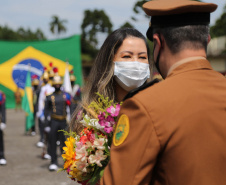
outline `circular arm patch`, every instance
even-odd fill
[[[123,114],[119,117],[118,123],[115,130],[113,138],[113,144],[116,146],[118,146],[122,144],[127,137],[129,132],[129,119],[127,115]]]

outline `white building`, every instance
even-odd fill
[[[207,51],[207,58],[210,62],[213,69],[225,75],[226,73],[226,36],[220,36],[222,37],[215,38],[211,40],[208,46]]]

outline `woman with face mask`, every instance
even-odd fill
[[[97,101],[98,97],[97,92],[105,97],[109,97],[109,100],[113,100],[114,103],[121,102],[128,92],[144,84],[150,76],[149,61],[149,50],[146,39],[140,32],[135,29],[129,28],[123,28],[113,31],[107,38],[104,42],[96,58],[88,78],[87,83],[83,91],[82,104],[78,106],[73,115],[70,125],[70,130],[80,133],[83,127],[77,118],[78,113],[80,114],[86,112],[83,107],[85,107],[93,101]],[[86,185],[86,182],[82,183]]]
[[[97,92],[107,97],[115,102],[121,102],[126,95],[129,91],[138,87],[144,84],[150,76],[149,61],[149,50],[148,45],[146,39],[138,30],[131,28],[122,28],[116,30],[109,35],[104,42],[98,53],[88,78],[87,83],[84,89],[83,94],[82,101],[82,105],[89,105],[93,101],[97,100],[98,96],[96,93]],[[77,114],[80,111],[84,112],[83,106],[78,106],[73,115],[70,125],[70,129],[73,131],[79,132],[83,126],[76,120]]]

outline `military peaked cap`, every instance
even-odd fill
[[[151,16],[150,26],[147,32],[147,36],[149,40],[153,41],[153,28],[158,27],[162,28],[166,27],[175,26],[196,25],[208,25],[210,22],[210,13],[216,10],[217,6],[216,4],[211,3],[207,3],[189,0],[152,0],[154,1],[150,1],[143,4],[143,8],[146,14],[150,16]]]

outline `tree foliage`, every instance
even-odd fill
[[[224,10],[222,14],[219,19],[216,20],[215,25],[213,25],[210,29],[210,34],[212,38],[216,37],[225,36],[226,34],[226,6],[225,4]]]
[[[17,30],[15,31],[7,26],[7,25],[3,26],[0,26],[0,39],[3,40],[23,41],[31,41],[42,40],[46,40],[46,38],[43,32],[39,29],[38,29],[34,32],[33,32],[28,28],[26,31],[25,29],[21,27]]]
[[[147,2],[149,1],[147,0],[140,0],[138,1],[134,4],[134,5],[133,9],[134,13],[139,14],[143,14],[146,18],[150,17],[148,15],[147,16],[143,10],[142,5]],[[138,20],[134,17],[132,17],[132,20],[136,21]]]
[[[81,27],[82,31],[81,40],[82,53],[90,54],[91,56],[95,56],[95,55],[97,51],[97,47],[96,47],[98,43],[97,34],[100,33],[105,33],[110,34],[112,31],[112,24],[109,18],[105,13],[103,10],[96,10],[96,9],[93,11],[89,10],[85,10],[84,13],[84,18]]]
[[[57,15],[53,15],[52,17],[52,21],[50,23],[50,30],[53,34],[57,34],[58,35],[63,32],[66,32],[67,28],[66,30],[65,23],[67,23],[67,20],[60,20],[58,16]]]
[[[128,22],[126,22],[121,26],[119,27],[121,28],[134,28],[134,26]]]

